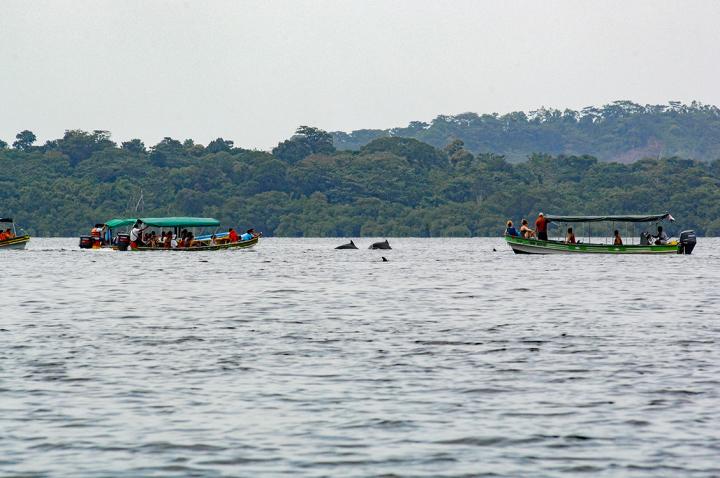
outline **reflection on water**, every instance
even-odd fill
[[[483,476],[574,476],[583,472],[603,476],[715,476],[720,473],[719,392],[720,379],[718,239],[701,239],[693,256],[516,256],[498,239],[391,239],[392,251],[367,251],[372,239],[355,240],[360,250],[334,250],[344,239],[266,239],[254,250],[195,253],[126,253],[77,250],[76,239],[33,239],[27,251],[0,251],[2,303],[0,322],[0,418],[2,425],[0,475],[25,476]]]

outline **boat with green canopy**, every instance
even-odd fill
[[[662,230],[662,226],[658,227],[658,236],[653,236],[647,230],[650,225],[658,226],[662,222],[673,222],[674,218],[668,213],[660,214],[570,216],[558,215],[544,215],[548,225],[564,226],[584,223],[584,230],[587,234],[583,235],[582,239],[573,243],[567,242],[563,236],[546,240],[540,240],[533,237],[527,238],[505,234],[505,240],[516,254],[690,254],[696,245],[696,236],[693,230],[682,231],[678,239],[672,239],[665,236]],[[631,243],[613,243],[614,231],[624,230],[624,236],[630,238]],[[604,223],[610,226],[611,235],[604,234],[598,238],[597,232],[605,228],[592,225],[596,223]],[[638,240],[635,239],[639,223],[641,231]],[[565,227],[558,227],[558,232],[564,235]],[[572,232],[580,234],[581,230]],[[593,239],[593,231],[596,235]],[[583,241],[587,236],[587,242]]]
[[[11,249],[24,249],[30,240],[30,236],[24,233],[20,235],[17,234],[17,227],[12,217],[0,217],[0,250]]]
[[[169,217],[114,218],[92,228],[90,236],[80,236],[80,247],[85,249],[94,248],[111,248],[117,250],[156,251],[160,250],[177,251],[204,251],[254,247],[258,242],[261,234],[246,234],[242,236],[232,235],[230,230],[219,232],[220,222],[216,218],[175,216]]]

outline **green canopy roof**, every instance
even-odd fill
[[[125,226],[132,225],[138,220],[135,218],[115,218],[106,222],[105,224],[108,228],[112,229]]]
[[[162,218],[140,218],[140,221],[147,225],[158,227],[204,227],[219,226],[220,222],[216,219],[212,218],[190,217],[164,217]]]
[[[220,222],[216,219],[212,218],[188,217],[161,217],[149,218],[116,218],[108,221],[104,224],[111,229],[135,224],[138,220],[147,225],[157,227],[206,227],[219,226]]]
[[[564,222],[568,223],[575,222],[607,222],[611,221],[620,222],[657,222],[665,220],[673,221],[675,219],[668,213],[664,213],[662,214],[636,215],[617,215],[595,216],[573,216],[545,215],[546,219],[551,222]]]

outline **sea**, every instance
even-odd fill
[[[604,477],[720,477],[720,238],[701,238],[690,256],[550,256],[514,255],[501,238],[442,239],[388,238],[393,250],[368,250],[369,243],[386,238],[354,238],[359,250],[334,250],[348,239],[263,238],[255,249],[192,253],[80,251],[77,238],[33,238],[26,251],[0,251],[0,477]]]

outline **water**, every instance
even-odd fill
[[[342,239],[266,239],[254,250],[183,254],[79,251],[76,239],[33,239],[28,251],[1,252],[0,383],[0,476],[201,476],[389,476],[661,476],[706,477],[720,475],[720,340],[718,276],[720,239],[701,239],[693,256],[516,256],[498,239],[391,239],[392,251],[334,251]],[[366,248],[371,239],[355,241]]]

